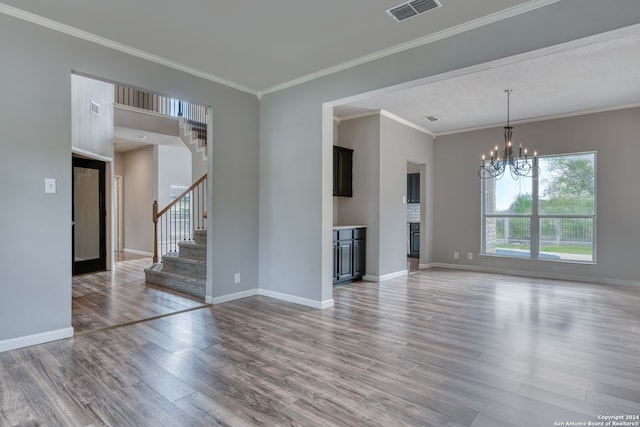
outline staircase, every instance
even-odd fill
[[[170,117],[178,118],[179,123],[179,131],[178,135],[188,148],[195,144],[195,153],[202,153],[203,160],[207,161],[207,153],[208,111],[207,107],[186,101],[180,100],[122,85],[114,85],[114,102],[116,106],[132,107],[136,109],[145,110],[149,111]]]
[[[202,158],[205,162],[208,157],[207,143],[206,138],[206,124],[198,123],[188,120],[181,116],[179,119],[179,136],[184,143],[189,147],[194,144],[197,153],[202,153]]]
[[[162,287],[201,298],[205,298],[206,275],[207,233],[206,229],[194,230],[194,240],[186,240],[178,243],[179,250],[176,252],[169,252],[162,256],[162,262],[154,264],[145,269],[145,276],[146,282]]]

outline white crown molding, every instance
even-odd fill
[[[401,124],[414,129],[421,132],[429,135],[435,138],[435,134],[428,130],[419,126],[414,123],[400,117],[384,109],[378,110],[373,110],[361,113],[335,118],[333,119],[339,123],[343,121],[358,119],[371,116],[380,115],[395,121]]]
[[[383,109],[379,111],[381,115],[386,117],[399,123],[431,136],[435,138],[435,134],[427,129],[421,127],[414,123],[400,117]]]
[[[398,53],[422,46],[459,34],[534,10],[559,2],[559,0],[532,0],[527,2],[450,28],[401,44],[330,67],[268,88],[257,93],[258,98],[270,93],[276,92],[332,74],[389,56]]]
[[[338,118],[340,122],[345,121],[357,119],[366,117],[380,115],[382,110],[373,110],[365,112],[349,115]]]
[[[544,116],[514,121],[510,122],[512,126],[529,123],[540,122],[587,115],[634,108],[640,107],[640,103],[634,103],[625,105],[602,108],[589,110],[585,110],[574,112],[554,115]],[[448,132],[436,133],[433,135],[436,137],[451,135],[501,127],[505,126],[505,122],[500,124],[495,124],[457,130]]]
[[[530,1],[447,29],[358,58],[271,87],[261,91],[257,91],[229,80],[192,68],[182,64],[111,40],[65,24],[1,3],[0,8],[1,13],[29,22],[78,38],[91,42],[137,57],[184,72],[237,90],[254,95],[260,100],[264,95],[282,90],[370,62],[401,52],[425,45],[465,32],[546,6],[557,2],[560,0],[530,0]]]
[[[254,95],[259,95],[256,91],[239,84],[167,59],[111,40],[65,24],[1,3],[0,4],[0,12],[7,15],[42,26],[58,32],[91,42],[140,58],[184,72],[216,83]]]

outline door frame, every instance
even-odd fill
[[[123,180],[123,176],[119,175],[114,175],[113,182],[113,188],[114,206],[113,210],[114,220],[114,235],[113,250],[117,252],[122,252],[124,249],[124,211],[123,207],[124,199],[123,190],[124,192]]]
[[[72,220],[75,221],[75,195],[74,168],[79,167],[98,170],[99,174],[99,210],[99,252],[100,250],[99,258],[89,260],[75,261],[75,223],[72,221],[72,273],[74,275],[98,271],[103,271],[107,269],[107,235],[106,228],[107,213],[106,204],[107,200],[106,187],[106,162],[99,160],[73,156],[72,161]]]

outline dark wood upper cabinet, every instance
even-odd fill
[[[407,203],[420,203],[420,173],[412,173],[407,175]]]
[[[352,197],[352,174],[353,154],[353,150],[344,147],[334,146],[333,149],[333,196]]]

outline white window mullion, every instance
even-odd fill
[[[530,229],[530,255],[532,259],[539,259],[540,245],[540,231],[539,208],[539,183],[538,174],[535,174],[532,178],[532,211]],[[534,157],[534,169],[537,169],[538,165],[538,161],[537,157]]]

